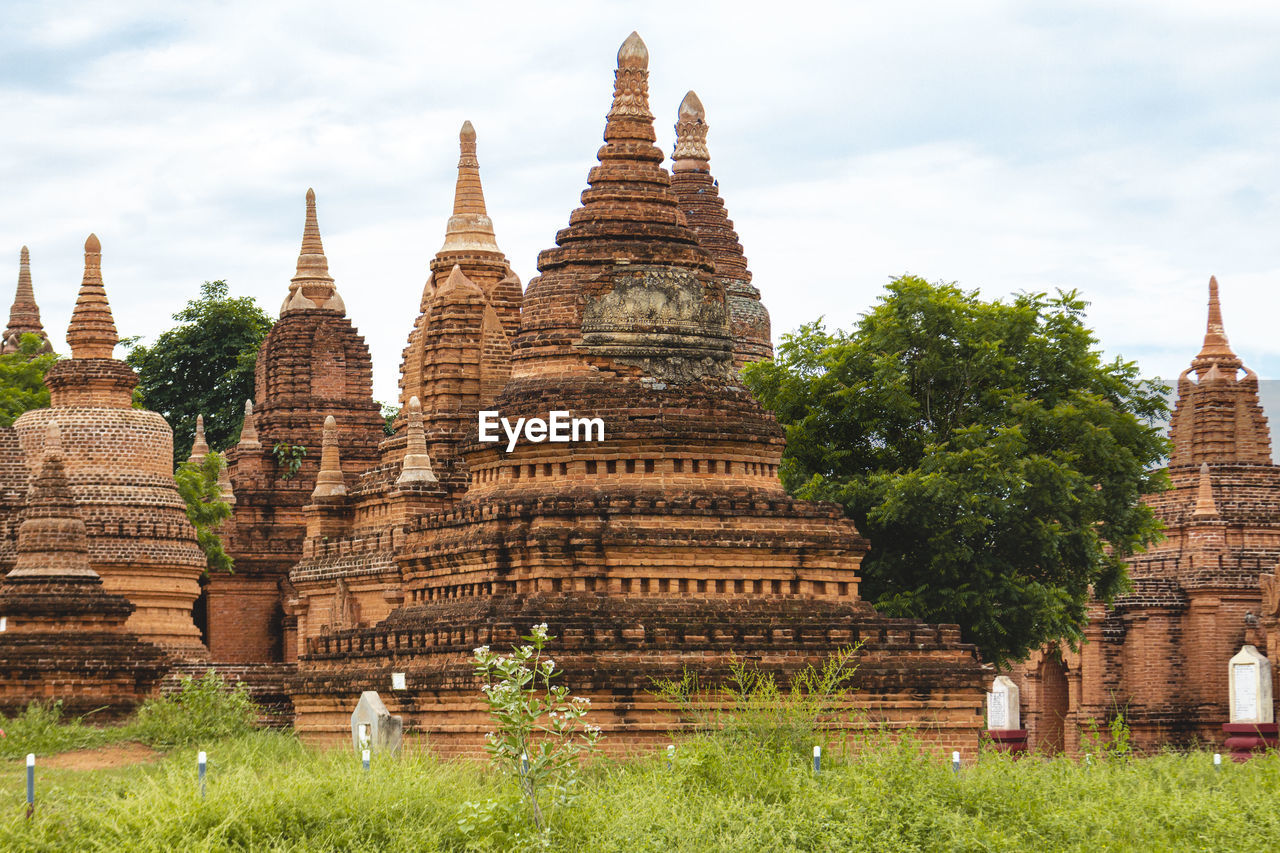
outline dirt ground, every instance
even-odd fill
[[[91,770],[117,768],[152,761],[161,757],[162,753],[140,743],[127,742],[94,748],[70,751],[47,757],[41,757],[40,765],[47,768],[78,770]]]

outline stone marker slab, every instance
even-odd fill
[[[998,676],[993,680],[991,691],[987,693],[987,729],[992,730],[1020,730],[1020,691],[1015,682],[1007,676]]]
[[[1274,722],[1274,710],[1272,696],[1272,663],[1252,645],[1246,644],[1229,662],[1229,702],[1231,723],[1260,723],[1269,724]]]
[[[397,755],[400,749],[403,732],[403,722],[401,717],[391,715],[376,691],[364,691],[351,716],[351,728],[354,748],[358,755],[363,749],[369,749],[374,754],[386,754]]]

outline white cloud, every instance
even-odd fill
[[[225,278],[275,312],[294,269],[305,188],[315,186],[329,262],[354,320],[374,350],[376,396],[394,398],[401,347],[450,208],[458,124],[468,117],[477,125],[486,194],[502,246],[525,281],[578,200],[601,137],[616,46],[635,27],[649,44],[659,145],[669,149],[676,103],[693,86],[708,106],[714,168],[779,334],[820,314],[846,325],[870,305],[889,276],[907,271],[981,288],[988,296],[1061,285],[1081,289],[1107,351],[1138,357],[1149,374],[1176,375],[1198,346],[1208,274],[1220,276],[1231,342],[1261,372],[1280,368],[1280,345],[1270,331],[1280,259],[1272,237],[1280,220],[1280,83],[1273,62],[1280,10],[1267,4],[1097,3],[1058,8],[1013,3],[789,4],[784,8],[725,2],[631,10],[620,4],[491,3],[428,8],[420,4],[17,4],[1,25],[9,59],[0,58],[0,113],[13,119],[0,140],[0,283],[24,243],[31,246],[38,299],[55,338],[65,329],[80,276],[79,246],[92,229],[104,242],[104,272],[121,334],[155,335],[204,279]]]

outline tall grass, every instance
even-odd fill
[[[121,725],[98,727],[89,724],[92,714],[76,718],[65,718],[60,703],[32,703],[20,714],[10,719],[0,718],[0,727],[5,736],[0,739],[0,758],[22,757],[29,753],[44,755],[126,741],[136,741],[164,750],[245,734],[252,731],[258,711],[242,683],[231,687],[211,668],[199,679],[181,677],[179,689],[173,693],[146,700],[131,720]]]
[[[5,734],[0,740],[0,760],[24,756],[29,753],[50,754],[71,750],[98,746],[122,739],[118,729],[96,727],[86,723],[84,718],[64,719],[60,702],[46,703],[34,702],[13,718],[0,718],[0,728]]]
[[[242,682],[230,688],[212,668],[197,680],[183,675],[180,679],[180,689],[174,693],[145,701],[128,728],[133,738],[160,749],[170,749],[245,734],[252,730],[259,713]]]
[[[820,775],[787,752],[753,753],[748,761],[722,738],[696,737],[679,745],[672,768],[663,756],[619,762],[600,761],[587,770],[583,793],[546,841],[551,849],[571,851],[936,850],[1271,850],[1280,834],[1280,758],[1273,754],[1216,771],[1205,752],[1082,764],[1066,758],[1017,760],[991,753],[954,775],[948,763],[909,740],[875,739],[825,763]],[[207,800],[198,796],[194,749],[180,749],[161,762],[113,772],[42,771],[36,816],[23,820],[21,762],[0,769],[0,849],[8,850],[507,850],[522,836],[534,845],[512,781],[477,764],[441,762],[421,753],[376,761],[366,775],[349,749],[320,752],[304,748],[289,734],[260,732],[207,745],[210,756]],[[469,834],[460,826],[470,803],[493,800],[495,815],[484,835]]]
[[[870,732],[827,752],[821,773],[813,772],[807,746],[826,735],[823,725],[842,696],[853,654],[786,691],[746,668],[730,693],[700,693],[686,684],[680,695],[710,700],[705,729],[680,743],[669,765],[664,755],[624,761],[600,760],[585,768],[580,792],[544,835],[532,832],[516,779],[479,763],[440,762],[419,748],[398,759],[377,757],[366,773],[351,750],[317,751],[303,747],[291,733],[248,731],[254,710],[242,692],[229,692],[213,677],[186,683],[177,695],[153,701],[132,724],[104,732],[75,721],[60,727],[52,708],[36,707],[6,725],[28,743],[3,742],[9,756],[91,744],[95,738],[139,737],[174,751],[159,762],[105,771],[38,770],[36,815],[25,820],[21,761],[0,762],[0,850],[202,851],[206,850],[389,851],[553,849],[567,851],[941,850],[1078,851],[1113,850],[1272,850],[1280,833],[1280,756],[1274,753],[1216,771],[1205,752],[1136,758],[1114,745],[1096,752],[1092,763],[988,753],[956,775],[948,763],[909,737]],[[195,764],[196,748],[209,751],[207,798],[200,797]],[[703,714],[707,702],[692,702],[689,713]]]

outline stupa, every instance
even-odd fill
[[[203,658],[207,653],[191,616],[205,562],[172,475],[172,431],[160,414],[132,407],[132,391],[138,380],[132,368],[112,356],[117,335],[100,270],[101,247],[98,238],[91,234],[86,242],[84,276],[67,334],[72,356],[53,365],[45,376],[51,397],[51,408],[27,411],[13,424],[23,456],[33,477],[39,470],[50,425],[57,425],[62,441],[61,464],[87,533],[90,565],[108,593],[124,596],[135,608],[127,623],[129,630],[180,658]]]
[[[59,425],[52,419],[46,425],[41,457],[28,493],[18,537],[16,565],[0,583],[0,712],[12,716],[34,701],[61,702],[63,713],[78,715],[93,712],[95,721],[119,716],[131,711],[150,691],[170,665],[167,655],[154,645],[139,640],[124,624],[136,608],[122,595],[110,594],[91,565],[86,529],[65,475]]]
[[[738,381],[734,353],[750,349],[734,337],[726,278],[688,220],[657,146],[648,100],[648,50],[634,33],[621,48],[602,146],[578,208],[538,261],[540,275],[529,283],[513,345],[510,378],[488,407],[510,420],[548,417],[553,410],[604,422],[601,441],[483,442],[473,421],[459,447],[469,482],[465,492],[446,507],[379,529],[359,521],[375,496],[348,493],[326,518],[351,513],[345,537],[334,527],[307,542],[311,554],[290,575],[299,593],[299,670],[293,694],[297,727],[305,736],[338,739],[362,690],[379,690],[390,708],[443,752],[479,751],[489,726],[472,673],[472,648],[513,643],[534,624],[546,622],[557,637],[553,655],[574,690],[592,698],[593,721],[603,727],[614,750],[667,741],[674,710],[649,694],[655,677],[679,676],[686,666],[713,680],[723,678],[734,660],[749,659],[783,679],[845,645],[861,644],[856,703],[868,715],[847,725],[912,726],[940,748],[976,751],[983,680],[974,647],[961,643],[958,628],[881,617],[858,596],[858,564],[868,545],[837,506],[792,500],[776,476],[784,441],[781,428]],[[455,303],[478,311],[484,289],[455,278],[466,272],[460,263],[450,272]],[[375,534],[384,545],[378,569],[365,569]],[[422,373],[452,356],[423,350]],[[405,674],[404,689],[392,689],[392,672]]]

